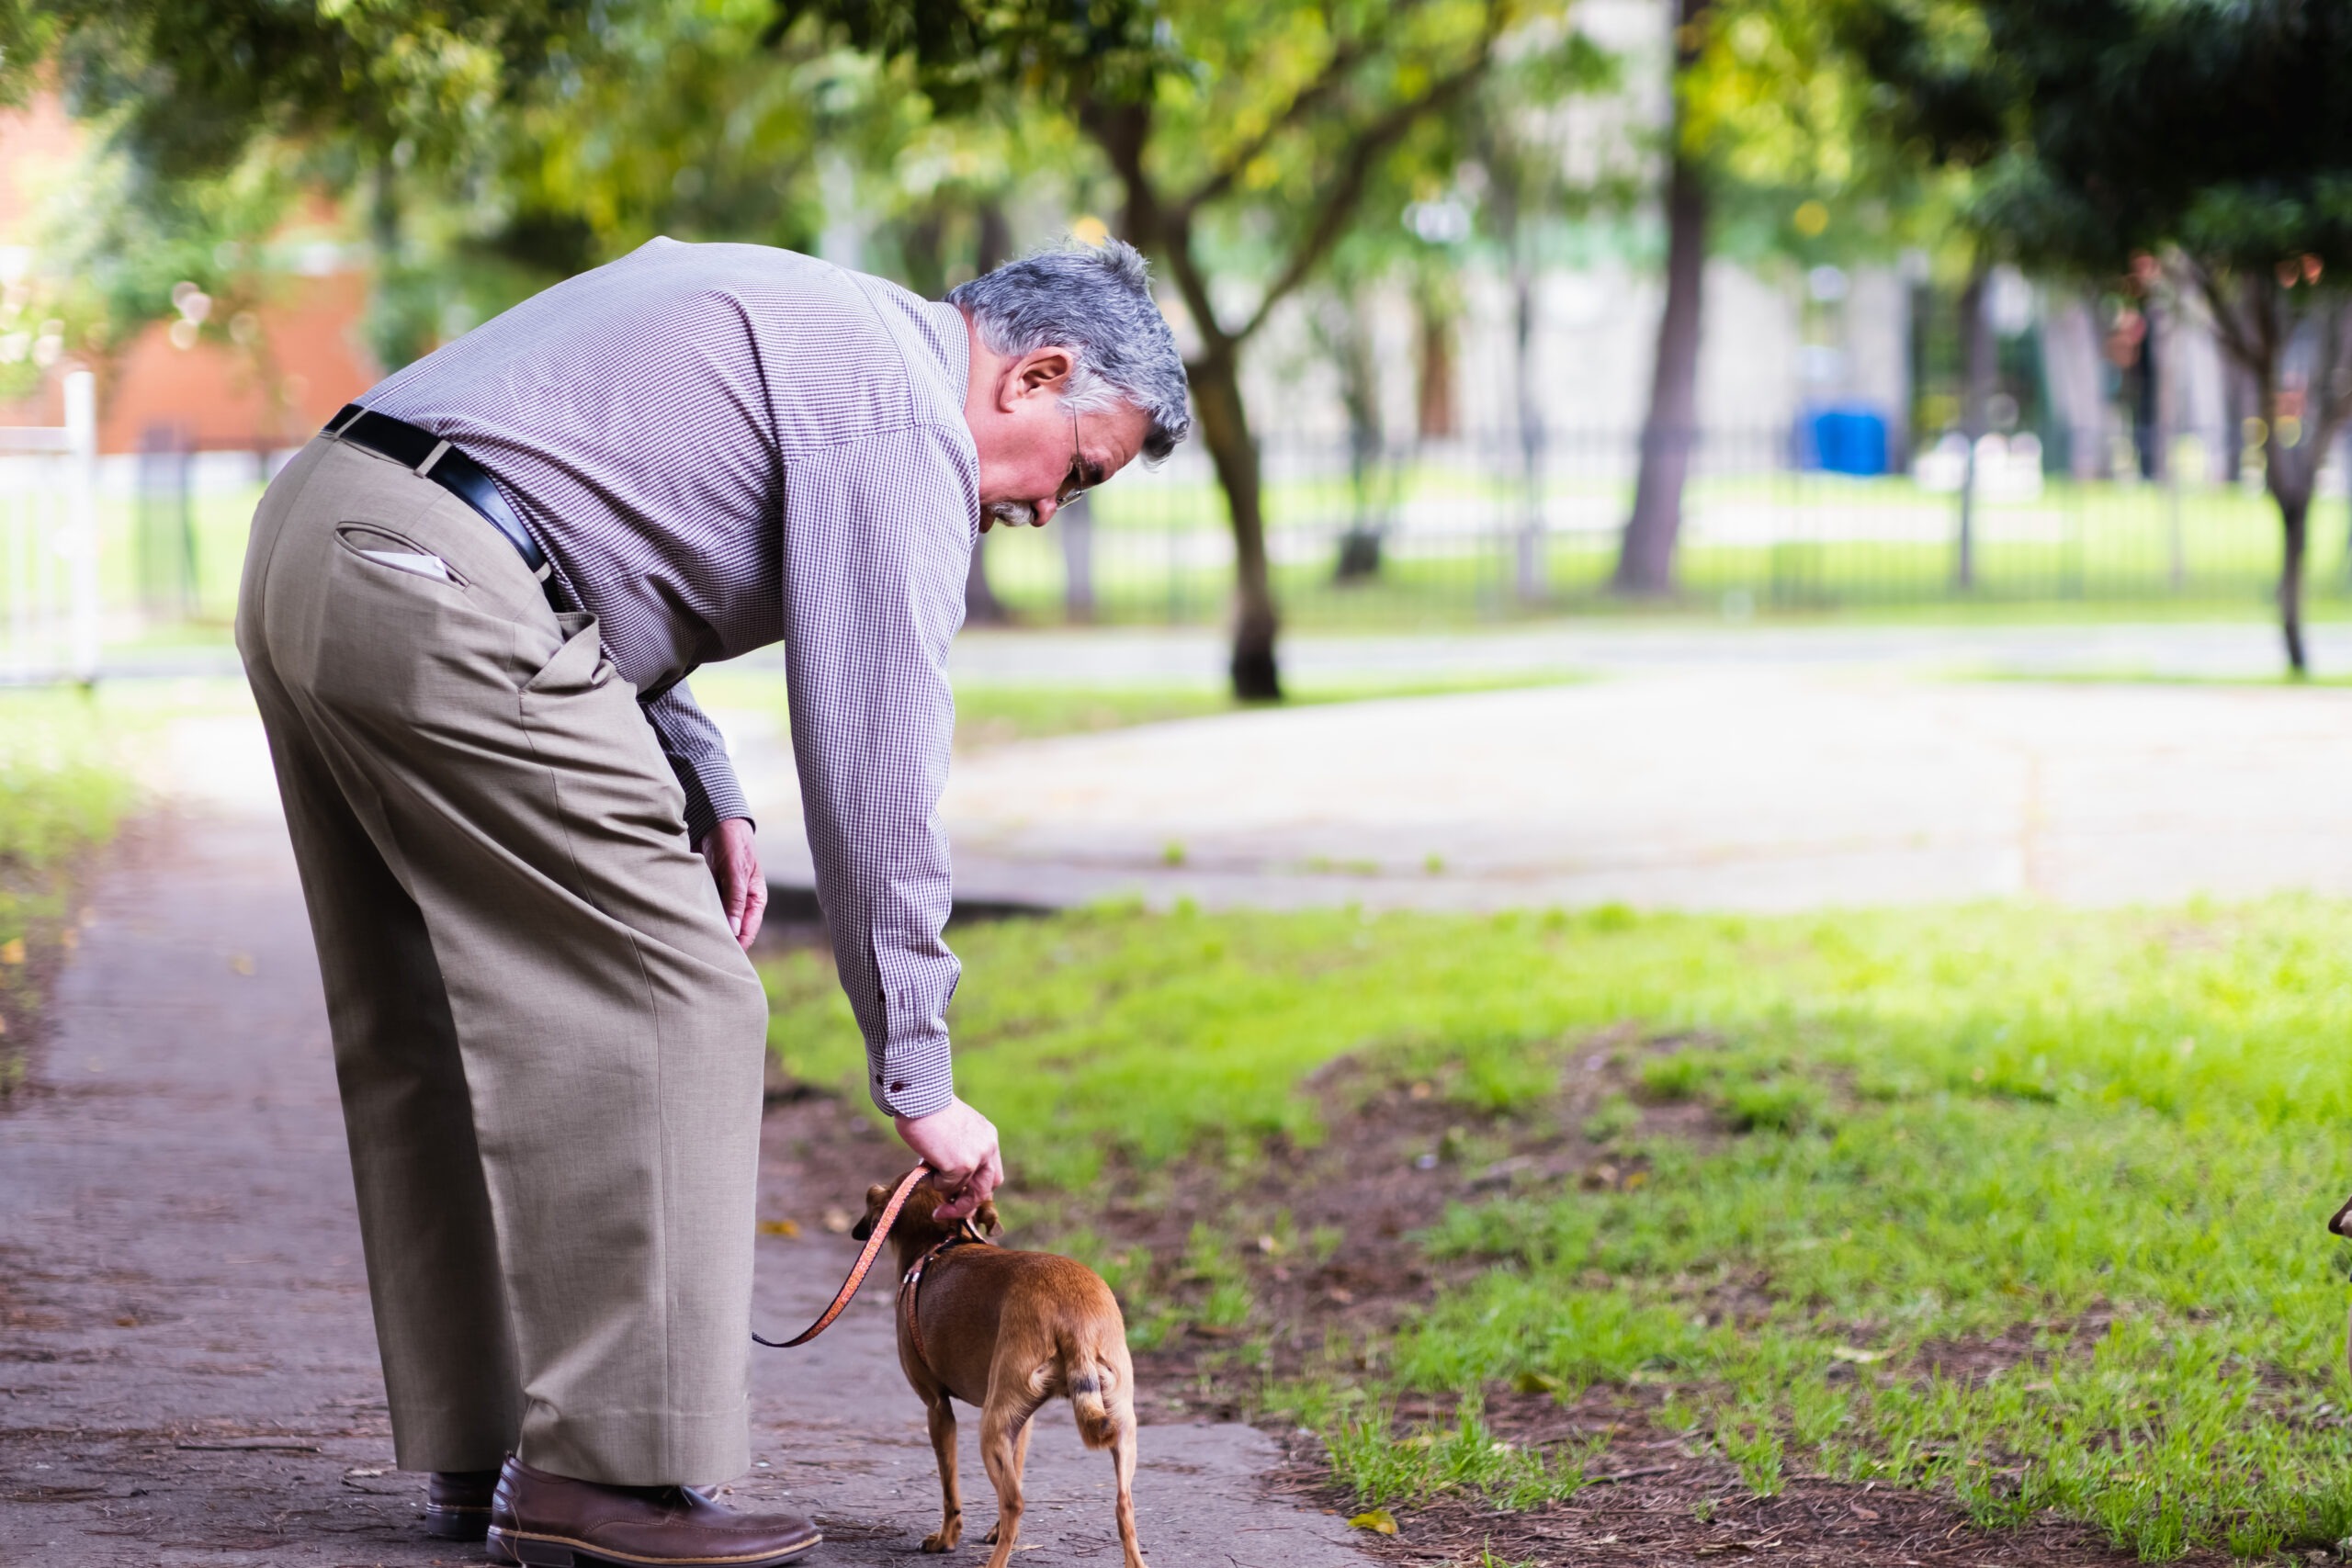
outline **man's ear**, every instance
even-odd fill
[[[984,1235],[992,1236],[1001,1233],[1002,1227],[997,1208],[992,1200],[986,1200],[978,1205],[972,1217],[974,1224]]]
[[[1030,352],[1014,362],[1006,372],[1001,394],[1007,412],[1020,398],[1041,392],[1058,398],[1075,367],[1075,356],[1068,348],[1049,345]]]

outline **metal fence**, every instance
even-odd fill
[[[2260,448],[2231,452],[2214,433],[2176,435],[2157,453],[2102,432],[2044,444],[2032,435],[1936,444],[1902,472],[1863,478],[1805,467],[1805,448],[1786,432],[1707,432],[1690,441],[1677,578],[1685,597],[1727,608],[1822,608],[1973,598],[1993,601],[2254,601],[2273,591],[2281,554],[2278,510],[2261,488]],[[1261,450],[1270,561],[1287,615],[1303,621],[1485,619],[1571,609],[1604,597],[1632,502],[1639,440],[1629,432],[1554,434],[1537,448],[1460,442],[1366,455],[1332,443],[1268,442]],[[1204,453],[1187,449],[1157,472],[1127,474],[1050,529],[989,535],[985,565],[995,595],[1022,619],[1179,622],[1217,618],[1228,607],[1234,557],[1225,502]],[[2346,592],[2347,507],[2337,465],[2325,473],[2312,514],[2314,592]]]
[[[94,377],[84,371],[66,377],[62,386],[65,423],[60,427],[0,427],[0,681],[92,679],[97,671],[102,626]]]
[[[1807,467],[1811,452],[1785,432],[1707,432],[1690,442],[1677,568],[1683,600],[1732,614],[1958,601],[2258,604],[2273,592],[2281,552],[2278,510],[2261,489],[2260,448],[2229,452],[2211,432],[2150,445],[2103,433],[2055,442],[1994,436],[1974,450],[1940,443],[1895,473],[1861,478]],[[1633,497],[1639,438],[1621,433],[1557,433],[1535,448],[1464,441],[1362,454],[1339,442],[1269,441],[1261,449],[1271,567],[1292,625],[1462,624],[1602,607]],[[92,460],[86,390],[68,397],[85,430],[0,431],[0,606],[6,639],[0,680],[88,677],[101,642],[218,637],[232,613],[247,523],[264,479],[285,456],[263,441],[202,453],[159,431],[134,456]],[[993,530],[983,562],[996,598],[1022,622],[1205,623],[1229,615],[1235,553],[1223,493],[1196,443],[1157,471],[1131,471],[1043,530]],[[2352,595],[2342,464],[2326,470],[2312,514],[2312,592]],[[1962,481],[1968,482],[1969,581],[1961,574]]]

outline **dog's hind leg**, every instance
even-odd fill
[[[1016,1544],[1023,1508],[1022,1479],[1026,1456],[1029,1422],[1040,1401],[1019,1390],[1000,1404],[1001,1390],[991,1389],[991,1398],[982,1414],[979,1446],[983,1462],[1000,1500],[998,1522],[989,1538],[994,1548],[986,1568],[1004,1568]]]
[[[940,1529],[922,1541],[922,1551],[934,1553],[953,1551],[959,1543],[962,1529],[957,1462],[956,1423],[950,1398],[944,1391],[927,1406],[928,1423],[943,1492],[943,1521]]]
[[[1137,1454],[1136,1425],[1131,1403],[1122,1401],[1124,1407],[1116,1413],[1120,1420],[1112,1455],[1114,1468],[1116,1524],[1124,1559],[1124,1568],[1147,1568],[1140,1552],[1135,1517],[1132,1489]]]
[[[1035,1430],[1034,1420],[1023,1425],[1017,1438],[1012,1462],[1014,1475],[1025,1475],[1025,1464],[1030,1439]],[[994,1546],[998,1539],[998,1528],[992,1524],[986,1535],[981,1538],[981,1544]]]

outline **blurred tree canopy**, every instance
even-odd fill
[[[2013,259],[2046,273],[2076,275],[2140,298],[2159,294],[2211,321],[2222,347],[2258,388],[2267,434],[2264,479],[2281,513],[2285,547],[2278,602],[2290,667],[2303,673],[2302,581],[2310,503],[2322,461],[2352,414],[2352,7],[2288,0],[1842,0],[1838,25],[1854,55],[1886,91],[1879,105],[1884,132],[1923,164],[1975,172],[1967,221]]]
[[[1119,187],[1118,231],[1157,257],[1181,300],[1200,428],[1229,505],[1237,548],[1238,610],[1231,671],[1236,694],[1247,699],[1278,698],[1277,613],[1268,571],[1258,449],[1239,388],[1240,355],[1278,305],[1315,276],[1364,216],[1377,191],[1445,183],[1448,118],[1464,112],[1516,32],[1563,12],[1559,0],[1096,0],[1076,6],[1038,0],[782,0],[776,35],[814,19],[867,56],[909,67],[923,94],[945,113],[1046,109],[1082,130]]]

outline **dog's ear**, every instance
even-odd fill
[[[871,1237],[878,1214],[887,1204],[890,1190],[879,1183],[869,1187],[865,1198],[865,1209],[864,1214],[849,1233],[853,1239],[864,1241]]]
[[[986,1200],[978,1205],[972,1217],[973,1224],[983,1235],[992,1236],[1001,1233],[1002,1226],[997,1208],[992,1200]]]

